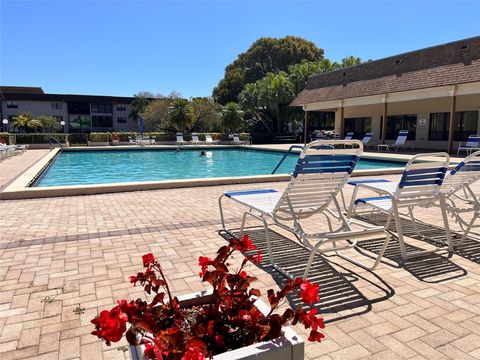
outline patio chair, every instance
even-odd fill
[[[199,137],[197,133],[193,133],[191,134],[192,138],[191,143],[194,144],[200,144],[204,142],[202,141],[201,140],[200,142]]]
[[[401,130],[398,135],[396,140],[394,144],[378,144],[377,147],[378,151],[381,151],[382,149],[386,151],[395,150],[393,151],[398,151],[402,150],[406,151],[406,142],[408,135],[408,130]],[[411,148],[410,150],[413,150],[413,142]]]
[[[365,150],[370,144],[373,138],[373,134],[370,132],[366,132],[364,136],[362,140],[361,140]]]
[[[480,179],[480,151],[476,151],[468,156],[457,165],[452,171],[448,173],[440,189],[440,194],[445,198],[446,210],[463,231],[462,238],[453,245],[457,246],[461,246],[464,241],[472,230],[479,227],[480,225],[474,225],[475,221],[480,215],[480,200],[478,195],[473,192],[472,185]]]
[[[188,143],[184,140],[183,136],[183,133],[176,133],[176,143],[179,144],[184,144]]]
[[[217,144],[218,142],[218,140],[213,140],[212,136],[210,134],[206,134],[205,137],[205,143],[208,144]]]
[[[345,136],[344,140],[352,140],[353,138],[354,132],[347,132],[346,136]]]
[[[449,163],[449,155],[445,153],[430,153],[413,156],[408,162],[402,175],[400,182],[378,181],[365,182],[356,184],[348,213],[349,218],[356,214],[375,213],[383,213],[388,215],[385,228],[389,229],[391,221],[395,220],[397,234],[403,260],[429,253],[440,251],[441,247],[437,246],[434,250],[420,250],[407,253],[401,220],[402,216],[400,209],[407,209],[415,231],[419,237],[448,246],[449,254],[453,253],[453,246],[451,234],[448,223],[447,210],[445,199],[440,193],[440,188],[445,177]],[[435,201],[439,201],[447,238],[446,242],[420,234],[416,224],[413,209],[417,207],[427,208],[434,205]],[[367,197],[357,198],[358,191],[362,189],[375,193],[374,197]]]
[[[346,218],[342,212],[336,197],[339,192],[346,183],[359,159],[363,149],[361,142],[357,140],[343,141],[324,140],[311,142],[305,147],[300,155],[292,177],[287,187],[283,192],[272,189],[257,189],[237,191],[227,191],[219,199],[219,204],[222,226],[224,231],[229,232],[225,226],[222,201],[225,197],[250,208],[244,212],[240,229],[240,238],[243,234],[247,215],[262,222],[267,242],[268,256],[273,267],[287,276],[292,277],[287,270],[281,267],[275,262],[269,232],[269,221],[273,221],[273,225],[277,226],[294,234],[301,246],[310,251],[310,255],[302,277],[307,278],[316,254],[332,251],[341,257],[364,268],[374,269],[379,263],[390,238],[384,227],[370,225],[360,221]],[[385,237],[385,242],[373,266],[369,267],[338,252],[339,250],[355,248],[358,240],[380,235]],[[319,213],[327,218],[328,230],[322,232],[312,233],[305,231],[303,220]],[[334,227],[332,220],[338,221],[339,225]],[[360,226],[360,229],[353,229],[352,225]],[[342,242],[343,246],[337,246],[337,242]],[[327,243],[331,243],[330,247],[323,247]],[[328,208],[333,204],[333,209]]]
[[[232,136],[232,143],[235,145],[244,145],[245,143],[245,142],[240,140],[239,135],[238,133],[233,133]]]
[[[457,150],[457,154],[458,156],[460,151],[466,151],[467,155],[471,153],[474,151],[480,150],[480,136],[478,135],[470,135],[466,143],[460,142],[460,143]]]

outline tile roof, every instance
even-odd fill
[[[308,80],[305,89],[292,101],[291,106],[299,106],[311,103],[336,100],[428,88],[480,81],[480,37],[477,37],[395,56],[328,73],[313,76]]]

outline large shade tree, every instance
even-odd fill
[[[320,61],[323,57],[324,50],[317,47],[314,43],[299,37],[289,36],[282,38],[261,38],[254,42],[246,52],[240,54],[237,59],[226,67],[224,77],[214,89],[213,94],[216,101],[223,104],[233,101],[238,101],[237,97],[246,84],[254,82],[264,77],[270,72],[277,73],[281,71],[287,71],[289,66],[304,61]]]

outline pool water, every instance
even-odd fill
[[[245,149],[223,149],[205,150],[205,156],[201,156],[201,149],[193,149],[177,151],[173,150],[167,150],[145,149],[146,150],[128,150],[62,151],[33,185],[39,187],[130,182],[164,180],[262,175],[269,175],[284,155],[280,152]],[[355,169],[381,169],[404,166],[403,163],[361,159]],[[292,173],[299,154],[289,154],[275,174]]]

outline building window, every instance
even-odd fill
[[[450,113],[448,112],[443,112],[441,113],[431,113],[430,115],[429,128],[429,132],[428,139],[432,141],[448,141],[448,132]]]
[[[454,141],[466,141],[470,135],[474,135],[477,134],[478,128],[478,111],[466,111],[462,112],[456,112],[456,128],[454,131]]]
[[[7,108],[18,108],[18,103],[15,101],[7,101]]]
[[[69,115],[69,131],[74,133],[77,132],[90,132],[91,130],[91,117],[87,115]]]
[[[353,132],[354,134],[353,138],[358,139],[362,139],[366,132],[371,132],[371,127],[372,117],[358,117],[356,118],[344,118],[344,136],[349,132]]]
[[[87,102],[68,102],[68,113],[70,114],[89,115],[90,113],[90,104]]]
[[[410,114],[406,115],[396,115],[388,116],[387,119],[386,140],[396,140],[400,131],[403,130],[408,130],[408,135],[407,140],[415,140],[416,133],[417,115]]]
[[[92,116],[92,128],[104,128],[113,129],[113,120],[112,116]]]
[[[91,112],[94,113],[112,113],[112,104],[106,103],[92,103],[91,106]]]
[[[477,134],[478,124],[478,111],[465,111],[463,112],[456,112],[456,125],[454,131],[454,135],[453,139],[456,141],[466,141],[470,135],[474,135]],[[448,135],[450,119],[450,112],[444,112],[442,113],[434,113],[430,114],[429,140],[436,141],[448,141]]]
[[[51,109],[54,110],[61,110],[63,108],[63,104],[58,102],[53,102],[55,103],[51,103]]]
[[[117,117],[117,123],[121,123],[123,124],[127,123],[127,118],[125,117]]]
[[[116,108],[117,111],[126,111],[126,105],[117,105]]]

